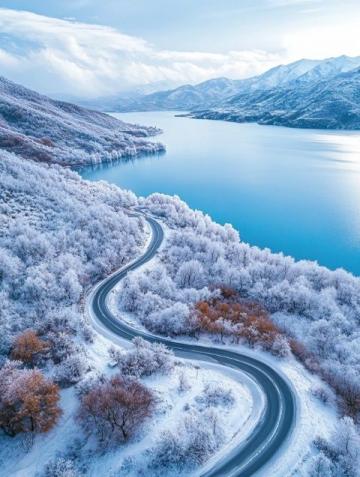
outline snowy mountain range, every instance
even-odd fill
[[[103,104],[107,105],[109,111],[123,112],[136,111],[173,110],[188,111],[192,109],[201,108],[205,105],[215,105],[219,100],[224,99],[236,94],[239,90],[241,80],[232,80],[225,78],[216,78],[201,83],[197,85],[183,85],[176,88],[172,89],[145,94],[120,95],[112,100],[109,98],[106,102],[103,98],[100,102],[99,100],[87,103],[98,110]]]
[[[54,100],[0,77],[0,148],[27,158],[45,162],[56,162],[65,165],[83,164],[100,162],[147,153],[152,153],[163,151],[164,147],[160,144],[148,141],[144,138],[160,133],[158,129],[131,125],[99,112],[89,110],[73,104]]]
[[[332,78],[313,82],[306,82],[302,85],[298,79],[295,86],[289,86],[255,91],[250,94],[244,93],[235,96],[226,102],[220,107],[191,113],[192,117],[206,119],[218,119],[239,122],[255,122],[262,124],[306,128],[335,129],[360,129],[360,67],[352,71],[339,74]]]
[[[123,100],[120,105],[115,105],[114,109],[119,111],[148,110],[167,110],[192,111],[191,116],[197,118],[218,119],[242,122],[254,122],[295,127],[339,129],[360,129],[360,105],[359,100],[360,84],[359,79],[360,57],[341,56],[322,60],[311,60],[303,59],[287,65],[279,65],[258,76],[242,80],[231,80],[224,78],[213,79],[194,86],[187,85],[174,89]]]

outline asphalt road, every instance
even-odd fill
[[[247,440],[235,447],[209,470],[202,474],[203,477],[214,477],[237,476],[246,477],[254,475],[258,470],[263,469],[284,443],[288,437],[293,427],[295,419],[295,397],[290,386],[283,377],[267,364],[255,358],[222,348],[212,347],[180,342],[137,330],[128,325],[123,323],[112,314],[107,305],[106,300],[107,296],[114,286],[131,271],[148,262],[156,253],[163,240],[164,233],[160,224],[153,217],[145,216],[152,229],[152,239],[145,253],[140,257],[111,276],[100,284],[93,294],[90,305],[93,313],[99,322],[110,331],[123,338],[130,340],[139,335],[146,340],[164,343],[178,355],[193,359],[215,361],[222,365],[245,372],[256,382],[263,392],[266,398],[265,406],[260,420]]]

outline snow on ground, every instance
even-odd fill
[[[312,395],[312,390],[320,386],[326,388],[326,384],[321,381],[318,377],[307,372],[302,365],[293,358],[279,359],[259,350],[253,351],[247,348],[236,346],[235,348],[245,354],[254,355],[270,365],[284,376],[293,387],[297,400],[297,408],[296,423],[292,433],[285,444],[268,464],[265,469],[257,474],[258,477],[267,477],[271,476],[284,477],[294,476],[298,477],[307,475],[304,471],[304,467],[316,451],[312,447],[313,440],[318,437],[328,438],[334,431],[338,418],[336,410],[334,406],[322,404],[319,399]]]
[[[176,358],[174,369],[168,374],[158,374],[143,379],[144,384],[154,391],[157,401],[156,409],[153,417],[149,419],[143,427],[140,434],[128,443],[110,451],[104,452],[94,450],[93,442],[85,439],[80,429],[74,420],[78,404],[74,387],[61,392],[61,403],[64,413],[58,425],[48,434],[36,436],[32,443],[23,437],[18,436],[0,450],[1,474],[17,477],[29,477],[41,475],[45,465],[59,456],[67,456],[70,448],[77,448],[77,438],[81,438],[83,442],[78,464],[87,476],[112,476],[123,475],[122,465],[126,463],[127,475],[134,476],[141,470],[142,456],[146,459],[150,450],[154,445],[165,429],[175,432],[187,413],[201,408],[200,399],[206,386],[219,386],[224,390],[230,390],[235,399],[233,405],[221,407],[221,425],[226,432],[224,445],[213,459],[217,459],[233,445],[246,437],[252,430],[260,416],[264,403],[263,398],[249,378],[241,374],[212,363],[200,363]],[[88,357],[93,373],[113,374],[117,370],[109,366],[110,360],[108,354],[109,340],[96,333],[94,342],[88,349]],[[129,464],[135,457],[136,461],[132,470]],[[125,341],[121,341],[127,348],[132,345]],[[120,341],[114,338],[118,347]],[[185,389],[181,390],[181,382]],[[189,475],[188,469],[184,475]]]
[[[74,425],[73,416],[77,407],[77,400],[75,394],[74,387],[66,390],[61,391],[61,398],[60,405],[63,410],[63,414],[57,425],[49,433],[39,434],[34,437],[26,435],[19,435],[11,440],[4,435],[0,441],[0,466],[1,470],[0,475],[15,477],[29,477],[34,476],[43,469],[44,465],[60,453],[65,452],[67,447],[78,433],[78,429]],[[2,446],[2,441],[7,444]]]
[[[26,437],[18,436],[12,440],[6,439],[6,445],[1,445],[3,437],[0,441],[0,462],[1,474],[18,477],[39,476],[45,464],[60,455],[67,455],[69,446],[76,448],[76,439],[82,439],[81,449],[77,448],[77,452],[80,457],[80,467],[85,466],[85,475],[90,476],[101,475],[112,477],[121,475],[136,476],[141,470],[142,455],[146,461],[150,448],[165,429],[175,431],[189,411],[199,409],[199,397],[207,385],[219,384],[224,389],[231,389],[235,399],[234,405],[221,409],[221,424],[225,432],[224,439],[221,446],[209,463],[217,460],[251,432],[260,416],[264,404],[263,397],[255,385],[243,374],[217,365],[211,362],[197,362],[189,360],[178,360],[174,369],[169,375],[156,375],[143,380],[155,393],[158,399],[155,415],[143,428],[141,435],[127,444],[109,452],[94,451],[93,443],[86,440],[74,419],[78,404],[74,387],[61,392],[61,407],[65,411],[58,425],[48,434],[35,436],[32,443]],[[318,436],[328,437],[336,424],[336,413],[333,409],[322,404],[310,394],[311,388],[319,384],[320,380],[306,372],[301,365],[293,359],[280,360],[260,351],[254,351],[244,347],[236,346],[236,350],[260,357],[286,376],[295,388],[298,399],[297,424],[292,435],[266,469],[266,476],[287,477],[291,475],[300,477],[311,455],[311,441]],[[116,338],[104,329],[91,317],[95,328],[99,333],[95,335],[94,344],[87,346],[88,360],[94,372],[110,374],[117,371],[107,366],[109,358],[107,353],[111,340],[123,348],[131,347],[130,343]],[[117,298],[122,286],[120,283],[108,300],[113,312],[118,313]],[[133,315],[122,313],[118,316],[134,325],[136,321]],[[156,258],[146,265],[146,269],[156,268],[160,261]],[[179,386],[181,379],[188,384],[188,389],[180,393]],[[216,346],[224,346],[205,337],[202,342]],[[134,273],[144,273],[144,267]],[[126,475],[124,469],[123,464],[127,467]],[[199,474],[199,470],[194,471],[195,475]],[[181,338],[187,342],[190,338]]]
[[[287,442],[264,470],[258,473],[259,477],[266,477],[273,475],[279,477],[301,477],[306,475],[306,467],[310,459],[315,453],[312,444],[313,440],[318,437],[329,438],[335,429],[338,418],[335,406],[322,404],[319,399],[312,395],[312,390],[317,387],[328,387],[316,376],[311,374],[294,358],[280,359],[260,350],[252,350],[245,346],[228,344],[224,345],[218,342],[214,336],[204,336],[200,339],[202,344],[224,347],[255,357],[269,364],[285,377],[294,389],[297,400],[297,412],[295,428]],[[121,281],[113,290],[108,299],[108,304],[112,312],[120,319],[137,329],[145,331],[146,329],[140,322],[136,315],[120,311],[117,304],[122,285]],[[160,261],[156,257],[144,267],[148,270],[155,268]],[[185,337],[176,337],[176,341],[194,342],[193,338]],[[131,272],[135,274],[140,274],[144,272],[144,268]]]
[[[158,374],[147,378],[142,381],[154,391],[159,401],[154,418],[149,420],[144,428],[140,439],[125,446],[115,452],[111,452],[104,456],[96,456],[91,464],[87,475],[91,476],[102,475],[111,475],[119,470],[126,459],[131,459],[142,454],[146,454],[146,450],[155,446],[159,437],[164,430],[170,430],[176,432],[177,427],[188,411],[199,407],[197,400],[207,385],[220,385],[223,390],[231,389],[235,399],[234,405],[229,408],[222,408],[223,425],[226,430],[225,440],[227,445],[241,434],[243,439],[243,431],[250,432],[259,417],[263,403],[261,396],[257,396],[259,401],[254,404],[249,380],[245,377],[236,376],[224,373],[220,366],[209,363],[200,363],[193,361],[177,359],[175,367],[169,376]],[[102,355],[98,361],[103,363],[106,357],[102,354],[106,340],[100,336],[96,353]],[[180,380],[184,380],[187,389],[183,392],[179,391]],[[127,475],[136,475],[139,470],[138,464]],[[189,475],[188,469],[184,475]],[[216,454],[215,459],[220,458]]]
[[[236,445],[244,440],[250,435],[260,418],[264,407],[265,399],[263,394],[252,380],[245,374],[229,368],[219,365],[211,360],[207,361],[187,360],[177,359],[177,363],[173,372],[170,376],[163,376],[159,375],[145,379],[146,384],[156,392],[162,402],[160,414],[156,416],[154,420],[149,421],[149,433],[145,434],[142,441],[122,449],[121,454],[122,461],[128,457],[143,452],[154,444],[164,428],[175,430],[179,420],[183,418],[185,409],[189,406],[196,408],[196,397],[200,395],[206,385],[218,384],[223,389],[230,389],[236,398],[235,405],[223,414],[223,425],[226,430],[225,442],[209,461],[206,466],[194,470],[193,475],[199,475],[204,470],[220,459]],[[101,326],[92,315],[92,320],[98,333],[96,339],[97,345],[91,348],[91,360],[99,366],[108,359],[106,351],[110,340],[116,345],[126,348],[133,346],[129,342],[111,333]],[[118,452],[116,455],[110,454],[106,457],[108,466],[113,470],[114,463],[118,466],[119,458]],[[180,378],[190,385],[189,390],[185,393],[178,392]],[[102,461],[94,464],[94,474],[90,473],[87,475],[96,475],[96,469],[100,470],[103,466]],[[184,475],[190,476],[188,469]],[[129,476],[137,474],[130,473]]]
[[[199,366],[196,362],[177,360],[174,370],[168,375],[157,375],[146,378],[142,381],[153,390],[158,400],[154,417],[148,420],[139,436],[135,440],[106,453],[92,453],[86,460],[86,476],[102,476],[121,475],[120,470],[124,462],[140,455],[146,456],[146,451],[156,444],[158,438],[164,430],[175,430],[188,410],[200,408],[197,400],[207,385],[220,385],[223,390],[231,390],[235,400],[234,405],[228,408],[222,408],[223,427],[226,431],[225,441],[227,445],[221,452],[226,451],[231,441],[244,438],[243,431],[247,434],[251,431],[260,415],[263,402],[260,395],[255,406],[249,380],[242,376],[234,379],[236,372],[223,373],[219,366],[209,363]],[[73,415],[77,407],[73,391],[66,391],[63,395],[63,400],[66,400],[66,413],[63,417],[59,426],[46,439],[37,439],[31,451],[21,459],[12,467],[7,468],[11,471],[7,474],[19,477],[35,475],[42,465],[56,456],[60,450],[64,451],[79,432],[78,428],[74,426]],[[101,336],[96,338],[94,345],[89,348],[89,358],[90,362],[98,372],[110,374],[116,371],[107,366],[109,359],[107,354],[108,340]],[[127,475],[138,475],[141,459]],[[183,392],[179,391],[180,380],[185,381],[187,389]],[[187,470],[185,475],[190,475]]]

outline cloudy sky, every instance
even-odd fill
[[[152,85],[167,86],[190,82],[194,83],[218,76],[241,78],[257,74],[275,65],[303,58],[322,58],[344,54],[360,55],[358,32],[360,28],[360,0],[120,0],[0,0],[0,74],[37,90],[57,96],[65,95],[91,97],[106,95],[133,88]]]

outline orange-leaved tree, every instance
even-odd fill
[[[14,436],[20,433],[29,432],[41,433],[49,431],[57,422],[61,414],[61,410],[59,407],[59,390],[58,386],[48,379],[38,370],[19,369],[18,363],[9,361],[0,370],[0,427],[8,436]]]
[[[41,357],[48,351],[50,346],[48,342],[40,339],[35,331],[28,329],[23,332],[16,337],[11,353],[11,357],[15,360],[19,360],[27,364],[32,365],[36,364]]]
[[[230,289],[221,289],[221,296],[216,298],[200,301],[195,304],[195,319],[200,330],[219,335],[231,335],[237,342],[240,338],[252,345],[259,344],[266,349],[270,349],[276,341],[283,335],[279,328],[273,323],[264,307],[254,301],[242,299],[237,292]]]

